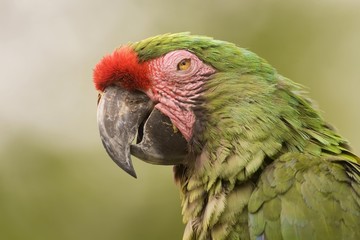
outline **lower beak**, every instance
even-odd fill
[[[132,164],[130,153],[148,163],[164,165],[175,165],[183,163],[187,152],[187,143],[181,133],[174,128],[169,118],[156,109],[153,102],[144,93],[137,91],[130,91],[114,86],[110,86],[105,89],[98,104],[97,116],[99,129],[102,142],[107,152],[116,164],[129,174],[136,178],[136,174]],[[137,135],[137,141],[133,141]]]

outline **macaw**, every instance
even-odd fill
[[[97,116],[101,140],[108,154],[123,170],[136,178],[130,155],[149,163],[164,165],[174,165],[175,180],[180,190],[183,220],[185,226],[183,240],[258,239],[274,240],[321,239],[360,239],[360,158],[351,152],[346,140],[335,131],[321,116],[303,90],[302,86],[281,75],[269,63],[252,52],[228,42],[186,33],[158,35],[138,42],[125,44],[103,58],[94,68],[93,81],[99,93]]]

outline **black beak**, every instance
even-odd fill
[[[175,165],[183,163],[187,154],[187,143],[181,133],[174,128],[169,118],[156,109],[153,102],[144,93],[137,91],[130,91],[114,86],[110,86],[105,89],[98,104],[97,116],[99,129],[102,142],[107,152],[116,164],[132,176],[136,178],[136,174],[131,161],[130,153],[135,156],[148,163],[164,165]],[[133,141],[137,137],[136,143]]]

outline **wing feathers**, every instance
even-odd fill
[[[255,239],[264,235],[265,239],[360,239],[360,233],[358,229],[360,225],[360,183],[357,171],[360,169],[356,163],[344,161],[331,161],[320,158],[298,153],[290,153],[283,156],[265,169],[258,183],[257,187],[252,194],[249,201],[249,222],[251,238]]]

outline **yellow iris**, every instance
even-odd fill
[[[191,59],[184,59],[180,61],[177,66],[177,69],[183,71],[188,69],[191,65]]]

